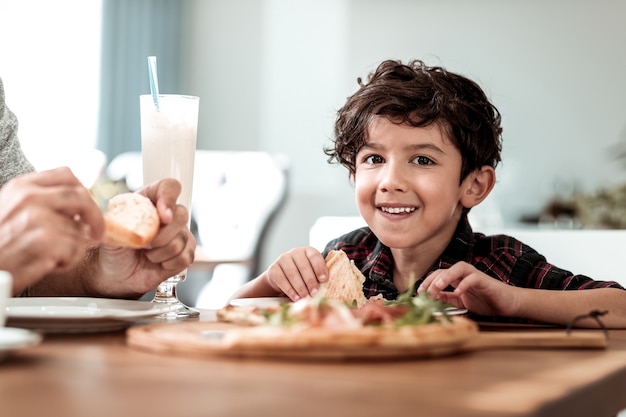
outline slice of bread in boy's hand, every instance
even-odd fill
[[[153,204],[150,199],[140,194],[134,193],[123,193],[115,196],[110,199],[107,205],[107,210],[104,215],[105,225],[105,230],[103,242],[110,245],[137,248],[142,248],[147,246],[154,238],[159,230],[160,220],[156,208]]]
[[[363,285],[365,278],[361,272],[347,256],[345,252],[340,250],[339,251],[331,250],[326,257],[326,263],[329,270],[329,276],[327,281],[320,286],[319,295],[331,299],[343,301],[351,305],[354,304],[359,308],[367,301],[363,292]]]

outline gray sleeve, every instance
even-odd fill
[[[27,159],[22,150],[17,136],[18,122],[15,116],[5,104],[4,87],[0,78],[0,188],[9,180],[14,177],[24,173],[34,171],[32,164]]]

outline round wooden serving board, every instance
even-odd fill
[[[444,336],[417,338],[409,334],[387,340],[370,339],[361,335],[356,339],[351,331],[330,333],[322,329],[307,329],[280,343],[274,343],[280,332],[284,337],[284,329],[275,328],[262,330],[257,327],[243,327],[223,322],[185,322],[181,323],[159,324],[133,327],[127,330],[127,342],[129,346],[148,351],[169,354],[173,353],[203,357],[212,356],[257,357],[284,359],[321,359],[325,360],[430,358],[483,349],[520,348],[606,348],[606,336],[600,331],[574,331],[568,334],[563,330],[468,331],[467,327],[456,334],[447,332]],[[228,339],[237,334],[234,342]],[[325,337],[320,337],[322,331]]]

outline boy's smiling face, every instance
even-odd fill
[[[361,214],[380,241],[392,249],[405,249],[430,250],[422,245],[427,242],[430,249],[441,252],[448,244],[462,215],[463,205],[470,207],[476,204],[467,196],[472,194],[475,175],[471,174],[460,183],[462,159],[459,151],[438,124],[422,127],[413,127],[403,124],[396,124],[383,117],[375,117],[369,127],[366,144],[356,156],[356,171],[354,177],[357,205]]]

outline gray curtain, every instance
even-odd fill
[[[151,55],[157,56],[159,89],[160,93],[178,93],[181,85],[180,74],[180,44],[182,23],[186,1],[168,0],[103,0],[102,38],[101,93],[97,147],[107,155],[109,161],[122,152],[140,150],[139,94],[150,94],[147,57]]]

